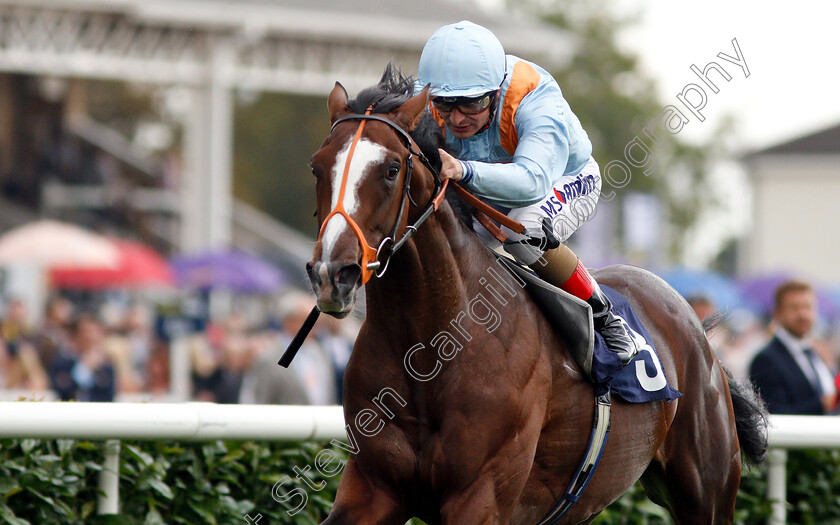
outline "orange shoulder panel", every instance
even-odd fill
[[[513,155],[518,144],[518,137],[514,121],[517,109],[525,95],[532,91],[538,86],[540,79],[540,74],[529,64],[523,61],[519,61],[514,66],[509,86],[506,93],[499,123],[501,144],[508,154]]]

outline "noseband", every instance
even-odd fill
[[[404,243],[414,235],[419,227],[439,206],[444,196],[447,184],[441,182],[438,170],[433,167],[427,157],[421,152],[412,149],[412,139],[406,131],[390,120],[380,116],[370,114],[374,106],[369,106],[364,114],[351,114],[338,119],[334,122],[330,130],[330,134],[340,122],[352,120],[360,121],[349,150],[342,177],[336,206],[326,217],[319,231],[318,241],[320,241],[327,224],[334,215],[341,215],[347,221],[357,238],[362,252],[362,266],[361,284],[365,284],[373,275],[381,277],[387,269],[391,257]],[[360,227],[350,216],[343,206],[343,201],[351,160],[367,120],[375,120],[386,124],[398,134],[408,149],[408,154],[404,161],[406,168],[399,210],[390,236],[385,237],[377,248],[373,248],[366,240]],[[433,174],[435,186],[433,196],[425,206],[418,219],[412,224],[407,226],[399,240],[395,241],[398,229],[404,213],[406,198],[410,199],[412,204],[416,205],[410,195],[410,183],[413,170],[413,158],[415,154],[428,170]],[[379,257],[384,257],[384,263]]]

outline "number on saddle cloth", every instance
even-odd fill
[[[596,333],[593,362],[593,376],[596,382],[606,384],[612,393],[629,402],[640,403],[656,400],[674,400],[683,395],[668,383],[652,339],[626,299],[616,291],[601,284],[602,290],[609,298],[613,305],[613,314],[621,318],[640,351],[628,365],[622,367],[616,354],[607,349],[601,336]]]

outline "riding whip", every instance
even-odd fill
[[[311,311],[293,339],[278,362],[279,365],[287,369],[316,322],[321,312],[316,305]]]

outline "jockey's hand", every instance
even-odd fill
[[[458,181],[462,179],[463,175],[463,166],[461,162],[446,152],[442,149],[439,149],[439,151],[442,163],[442,167],[440,171],[440,176],[441,180],[451,179],[454,181]]]

